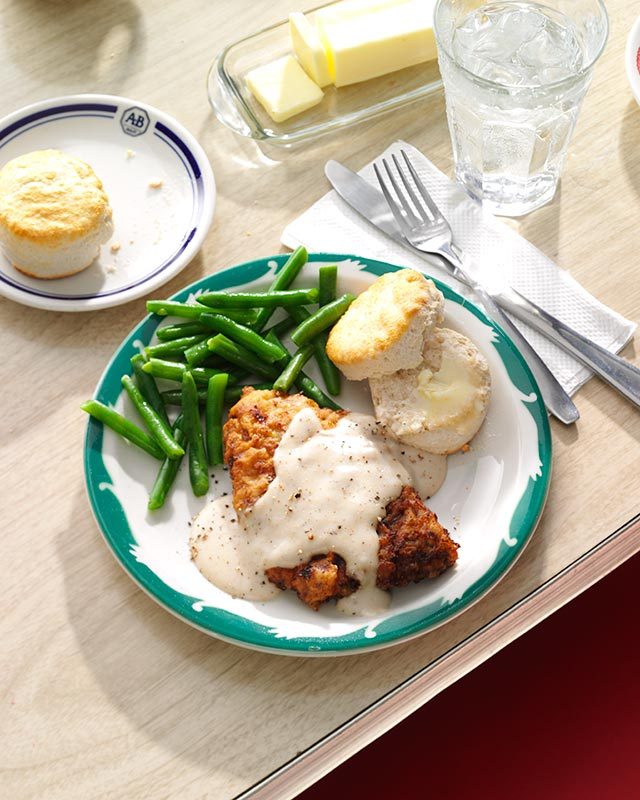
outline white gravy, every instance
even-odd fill
[[[360,580],[360,588],[350,596],[337,602],[338,611],[348,614],[375,615],[388,606],[389,595],[375,587],[378,564],[378,538],[376,527],[388,503],[399,495],[403,485],[412,484],[422,497],[432,496],[446,476],[446,456],[431,455],[389,440],[382,436],[373,417],[361,414],[346,414],[333,429],[323,430],[312,409],[303,409],[293,419],[274,454],[275,477],[267,491],[239,522],[230,495],[211,501],[196,518],[191,542],[193,559],[201,573],[215,585],[233,596],[261,601],[268,600],[280,594],[280,590],[268,581],[264,573],[268,567],[293,567],[317,555],[334,551],[346,561],[348,574]]]

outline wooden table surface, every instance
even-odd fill
[[[230,798],[239,794],[485,624],[606,537],[638,512],[640,413],[604,384],[592,379],[575,397],[582,416],[574,428],[552,423],[555,452],[551,493],[542,523],[521,560],[495,591],[456,620],[410,643],[371,654],[347,658],[308,660],[256,653],[209,638],[169,615],[135,586],[106,549],[89,510],[82,470],[82,443],[86,419],[77,407],[92,391],[112,351],[144,313],[142,300],[95,313],[63,314],[31,309],[0,298],[2,341],[0,426],[4,613],[0,622],[2,692],[0,796],[15,798]],[[280,251],[279,237],[284,226],[328,190],[322,169],[325,159],[336,156],[357,169],[399,136],[415,144],[443,170],[451,173],[451,152],[441,92],[399,112],[293,151],[264,149],[227,131],[214,119],[207,102],[204,79],[211,60],[224,44],[285,16],[296,4],[282,0],[154,0],[1,0],[0,115],[49,96],[92,91],[125,95],[157,106],[176,117],[199,139],[211,161],[219,190],[215,220],[200,255],[162,290],[167,295],[204,275],[242,261]],[[637,261],[640,244],[640,113],[627,86],[623,63],[624,42],[635,13],[625,0],[610,0],[611,35],[580,116],[560,190],[553,203],[512,225],[567,270],[595,296],[627,317],[640,322],[640,284]],[[623,355],[639,362],[632,344]]]

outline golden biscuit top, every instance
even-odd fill
[[[11,160],[0,171],[0,224],[16,236],[34,240],[42,244],[54,244],[75,239],[90,232],[111,216],[111,210],[100,180],[89,165],[79,159],[65,153],[52,149],[28,153]]]
[[[408,330],[418,313],[432,310],[433,321],[425,318],[425,326],[432,326],[441,320],[441,310],[442,298],[434,283],[415,270],[405,269],[384,274],[356,298],[331,331],[327,345],[327,353],[332,360],[340,364],[354,364],[366,359],[375,357],[399,340]]]

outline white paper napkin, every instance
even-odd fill
[[[410,156],[422,180],[452,227],[454,240],[465,253],[465,268],[488,288],[499,290],[504,283],[509,284],[571,327],[613,352],[618,352],[633,335],[636,325],[598,301],[576,282],[567,271],[561,269],[530,243],[488,213],[412,146],[399,140],[382,153],[387,156],[404,148]],[[460,293],[474,297],[434,262],[430,265],[420,256],[410,252],[362,219],[334,191],[330,191],[284,230],[280,241],[292,249],[302,244],[309,250],[359,255],[428,271]],[[513,320],[569,393],[575,392],[593,373],[547,339],[519,321]],[[359,174],[378,189],[372,165],[368,164]]]

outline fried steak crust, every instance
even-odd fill
[[[249,387],[244,389],[240,400],[231,408],[223,429],[225,462],[229,467],[233,490],[233,504],[238,513],[246,512],[266,491],[275,474],[273,455],[285,431],[296,414],[305,407],[313,408],[324,429],[333,428],[345,413],[321,408],[312,400],[301,394],[289,395],[271,390],[255,390]]]
[[[346,564],[343,558],[335,553],[329,552],[328,554],[315,556],[305,563],[292,568],[273,567],[265,571],[268,579],[282,590],[290,589],[296,592],[300,600],[317,612],[322,603],[331,599],[338,599],[348,596],[359,588],[359,581],[347,574]]]
[[[266,491],[275,474],[273,455],[290,422],[303,407],[313,408],[325,430],[334,427],[345,413],[321,408],[315,402],[301,394],[289,395],[271,390],[255,390],[248,388],[231,410],[223,431],[225,448],[224,456],[231,473],[234,506],[239,514],[247,511]],[[458,546],[411,486],[404,486],[399,497],[389,503],[377,527],[379,539],[379,564],[376,583],[379,588],[388,589],[438,576],[456,562]],[[308,561],[293,568],[273,567],[266,570],[267,578],[281,589],[292,589],[304,603],[315,611],[326,601],[348,596],[359,588],[359,581],[348,574],[345,560],[336,552],[315,555]]]
[[[386,516],[378,523],[377,530],[379,538],[379,562],[376,584],[380,589],[388,589],[439,576],[457,561],[459,545],[451,539],[446,529],[439,523],[436,515],[426,507],[413,487],[404,486],[399,497],[389,503],[386,507]]]

